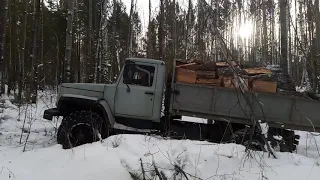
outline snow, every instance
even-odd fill
[[[84,180],[93,179],[97,180],[104,179],[131,179],[129,172],[138,176],[142,179],[141,160],[147,177],[151,177],[154,174],[155,166],[169,178],[179,171],[174,167],[179,167],[187,174],[188,178],[197,177],[201,179],[259,179],[263,176],[274,179],[318,179],[320,168],[316,159],[309,158],[301,155],[286,153],[278,153],[279,159],[268,158],[268,154],[260,152],[252,152],[253,157],[249,157],[243,146],[232,144],[213,144],[204,142],[185,140],[181,141],[177,140],[164,140],[160,138],[140,135],[118,135],[107,138],[103,141],[85,145],[69,150],[62,150],[61,146],[57,145],[47,148],[43,148],[22,153],[20,148],[1,148],[0,165],[2,171],[0,175],[0,179],[10,179],[13,177],[19,180],[36,180],[44,179],[48,180],[65,179],[71,179]],[[116,147],[114,141],[118,143]]]
[[[54,106],[55,95],[50,95],[43,93],[39,95],[37,104],[27,105],[23,105],[19,108],[18,106],[12,104],[7,96],[4,96],[0,99],[4,100],[2,112],[0,115],[0,146],[16,146],[18,147],[26,145],[26,150],[31,150],[35,148],[44,147],[50,146],[51,144],[55,143],[55,137],[53,137],[58,126],[59,125],[57,121],[47,121],[42,119],[43,111],[46,109]],[[23,130],[22,136],[20,135]]]
[[[156,169],[168,179],[184,179],[184,175],[191,179],[215,179],[220,180],[237,179],[241,180],[266,179],[284,179],[299,180],[303,179],[314,180],[319,179],[320,169],[320,154],[318,148],[320,134],[297,131],[301,138],[296,153],[286,153],[276,152],[277,160],[267,153],[250,151],[246,152],[244,146],[233,144],[217,144],[204,141],[178,140],[169,140],[156,136],[133,135],[125,134],[112,136],[102,141],[84,145],[64,151],[56,142],[55,132],[61,120],[49,121],[42,119],[42,114],[45,109],[54,106],[55,95],[50,92],[40,94],[36,105],[24,105],[19,108],[11,103],[8,98],[2,97],[0,120],[0,180],[14,179],[19,180],[55,180],[59,179],[64,180],[74,179],[81,180],[97,180],[112,179],[131,180],[134,175],[144,180],[142,170],[143,168],[146,179],[160,179],[154,178]],[[206,120],[191,117],[182,117],[187,121],[203,122]],[[19,138],[23,129],[23,133],[21,143]],[[267,129],[266,125],[262,124],[263,129]]]
[[[296,91],[300,92],[304,92],[308,90],[307,86],[297,86],[296,89]]]

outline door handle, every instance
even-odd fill
[[[154,95],[154,92],[150,91],[146,91],[145,94],[152,95]]]

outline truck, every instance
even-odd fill
[[[77,83],[60,83],[58,93],[56,107],[45,110],[43,115],[44,119],[51,120],[55,117],[63,117],[57,132],[57,141],[65,149],[101,140],[113,134],[134,132],[133,133],[155,134],[177,138],[186,138],[214,142],[235,143],[245,145],[256,150],[264,150],[269,141],[273,148],[278,147],[281,151],[294,152],[299,142],[299,136],[295,134],[295,130],[315,132],[320,132],[320,101],[306,98],[267,93],[255,93],[247,91],[240,92],[237,88],[214,87],[205,85],[183,83],[176,81],[176,61],[173,61],[171,70],[167,73],[165,62],[160,60],[141,58],[127,58],[115,82],[111,84]],[[263,134],[256,124],[268,124],[268,134]],[[185,120],[181,117],[189,117],[204,118],[204,122]]]

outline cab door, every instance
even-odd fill
[[[153,64],[141,63],[136,62],[132,64],[126,64],[123,71],[122,76],[119,81],[116,89],[115,104],[115,114],[119,116],[123,116],[135,118],[140,118],[145,119],[149,118],[153,116],[154,100],[155,99],[156,81],[155,75],[157,72],[157,65]]]

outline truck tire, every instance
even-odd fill
[[[102,138],[106,138],[109,134],[109,124],[100,115],[96,113],[91,111],[87,111],[83,110],[84,111],[78,111],[71,113],[64,118],[58,129],[57,136],[57,142],[63,146],[63,149],[67,149],[75,147],[81,145],[98,141]]]
[[[287,150],[289,150],[285,152],[292,152],[296,151],[297,146],[299,143],[300,136],[299,135],[295,135],[294,131],[290,130],[285,130],[283,134],[284,138],[283,136],[286,146],[287,144]]]
[[[274,148],[278,146],[280,150],[280,152],[294,152],[296,149],[296,147],[299,143],[300,136],[299,135],[295,135],[294,131],[285,129],[277,128],[269,128],[268,135],[268,141],[272,142],[271,143],[271,146]],[[280,136],[282,139],[280,140],[273,138],[276,136]]]
[[[252,141],[250,143],[250,133],[251,129],[249,128],[245,128],[234,132],[231,137],[231,142],[234,143],[244,145],[246,148],[259,151],[266,151],[265,147],[264,149],[264,144],[265,144],[261,136],[261,134],[255,133],[254,133],[252,137]]]

